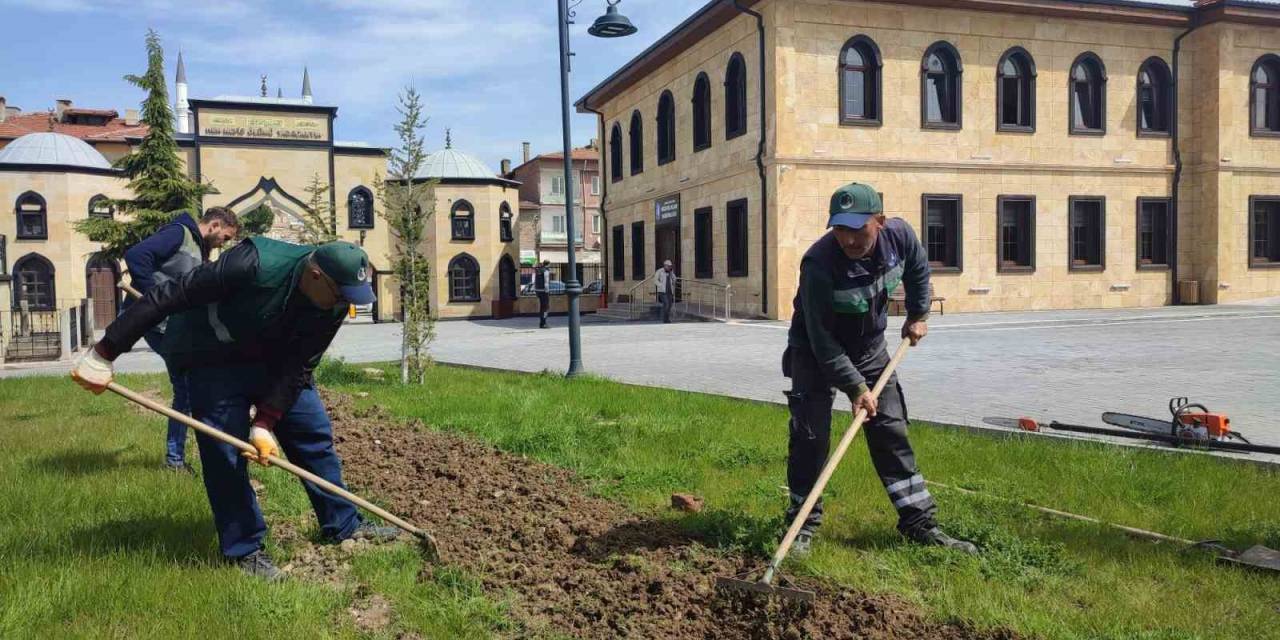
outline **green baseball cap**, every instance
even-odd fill
[[[322,271],[336,282],[344,298],[352,304],[361,305],[372,303],[376,300],[370,281],[370,271],[368,257],[364,250],[354,244],[343,241],[334,241],[319,246],[313,254],[313,258]]]
[[[832,194],[830,202],[828,227],[841,226],[856,229],[862,228],[870,217],[883,212],[883,206],[879,193],[869,185],[853,182],[838,189]]]

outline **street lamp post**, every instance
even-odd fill
[[[565,286],[567,296],[570,362],[566,377],[573,377],[583,372],[581,353],[579,298],[582,292],[582,285],[577,275],[574,197],[574,184],[572,178],[572,152],[568,74],[570,70],[569,27],[575,14],[568,0],[558,0],[558,11],[561,95],[562,99],[562,129],[563,143],[568,273]],[[626,17],[618,13],[617,6],[621,0],[606,0],[608,4],[606,14],[597,19],[588,31],[593,36],[605,38],[619,37],[634,34],[637,30]],[[576,6],[583,0],[577,0],[572,7]]]

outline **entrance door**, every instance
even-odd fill
[[[111,261],[96,256],[89,261],[87,268],[87,290],[93,301],[94,323],[95,328],[104,328],[114,320],[118,312],[117,304],[118,300],[117,285],[118,278],[115,264]]]
[[[660,268],[667,259],[673,263],[673,273],[679,276],[681,271],[680,248],[680,229],[678,219],[658,224],[655,228],[655,254],[656,262],[655,269]],[[676,286],[676,300],[680,299],[680,287]]]

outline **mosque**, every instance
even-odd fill
[[[337,215],[339,236],[366,248],[374,267],[379,302],[364,312],[377,321],[394,319],[398,313],[398,287],[389,271],[394,237],[377,211],[375,177],[386,174],[389,150],[361,142],[334,140],[334,124],[339,108],[314,102],[309,71],[303,71],[301,98],[268,97],[265,75],[258,96],[191,97],[182,55],[178,57],[174,90],[177,145],[190,178],[212,185],[215,192],[204,197],[203,207],[227,206],[241,215],[265,206],[275,215],[269,237],[296,241],[308,200],[307,187],[314,180],[327,187],[328,204]],[[109,202],[130,197],[126,178],[111,164],[132,151],[148,132],[135,110],[87,109],[62,99],[49,111],[23,111],[0,98],[0,204],[0,289],[0,295],[18,309],[49,311],[73,307],[85,298],[93,299],[95,326],[102,327],[116,315],[121,298],[117,285],[125,276],[122,265],[97,255],[101,247],[73,230],[75,220],[116,215]],[[453,148],[450,140],[443,149],[430,154],[414,180],[435,180],[436,207],[422,249],[433,265],[432,307],[441,318],[504,316],[513,312],[517,295],[519,246],[512,215],[518,205],[518,182],[500,177],[480,159]]]

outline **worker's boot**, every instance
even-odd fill
[[[263,579],[269,582],[277,582],[285,579],[286,575],[276,567],[265,551],[260,549],[250,554],[233,560],[240,570],[249,575]]]
[[[806,557],[810,554],[814,536],[816,532],[813,529],[803,528],[798,533],[791,547],[790,554],[795,557]]]
[[[924,527],[918,527],[903,533],[910,540],[918,544],[929,546],[939,546],[959,551],[972,555],[979,555],[979,550],[973,543],[952,537],[948,535],[935,525]]]
[[[351,535],[349,539],[360,540],[366,540],[376,544],[389,542],[398,538],[400,532],[397,528],[389,526],[379,526],[367,521],[362,521]]]

